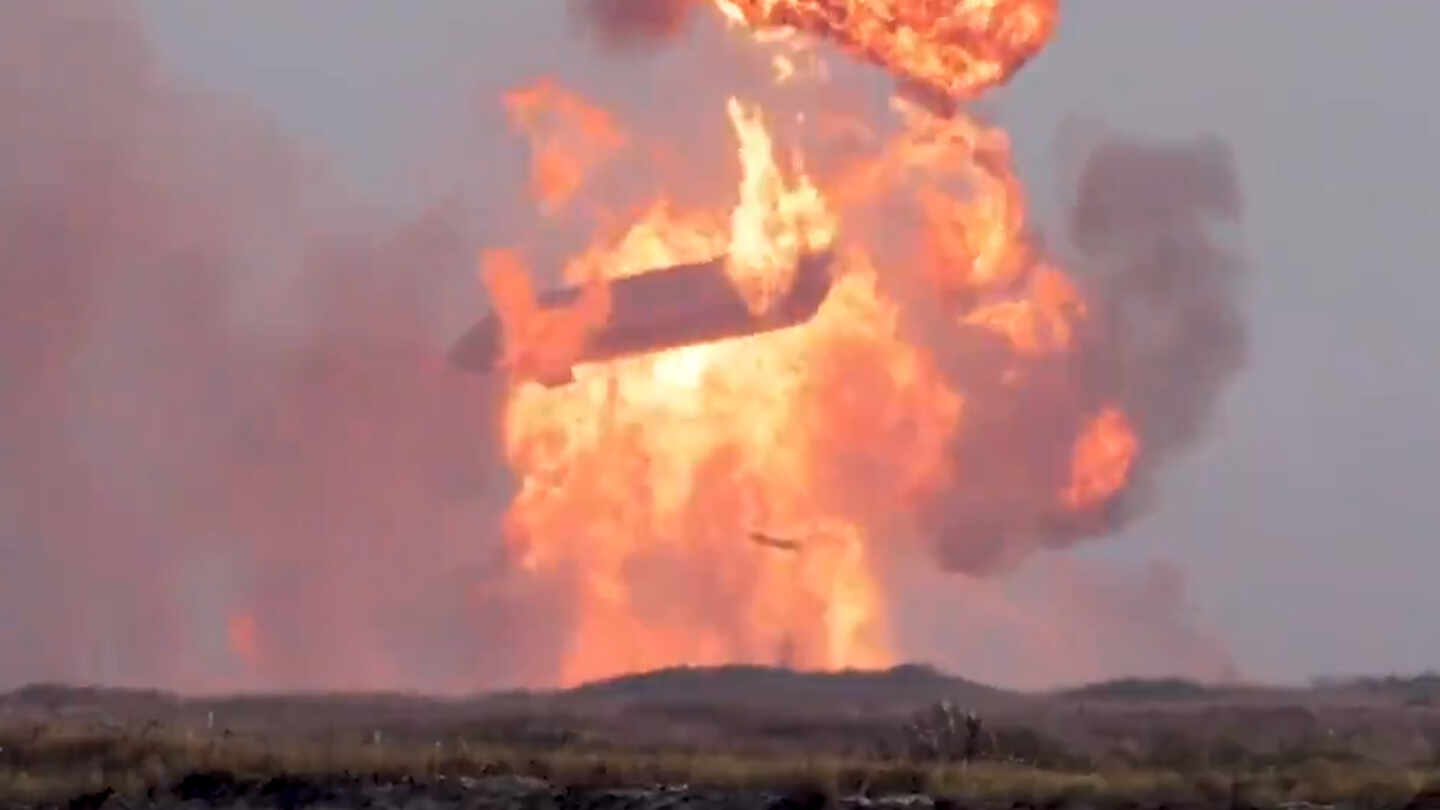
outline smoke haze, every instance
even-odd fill
[[[500,570],[486,490],[504,488],[491,455],[493,419],[484,385],[443,368],[443,339],[431,330],[437,295],[474,270],[461,212],[442,204],[413,221],[393,222],[348,207],[316,163],[235,102],[188,92],[160,74],[132,9],[123,3],[67,2],[6,4],[0,48],[6,55],[0,101],[8,122],[0,191],[5,317],[0,323],[0,471],[8,517],[0,615],[23,618],[0,624],[3,659],[3,682],[55,678],[207,688],[237,685],[460,688],[523,676],[526,637],[510,638],[493,576]],[[227,630],[249,622],[265,631],[240,653],[229,648]],[[497,644],[518,650],[512,658],[489,654]]]
[[[309,154],[240,102],[197,93],[161,72],[135,12],[123,2],[8,3],[0,15],[0,110],[7,111],[6,151],[0,162],[0,413],[0,515],[0,617],[0,652],[0,684],[55,678],[211,690],[241,687],[407,688],[448,691],[550,680],[569,618],[563,592],[514,576],[497,535],[509,484],[495,442],[496,394],[487,382],[447,370],[437,315],[452,292],[476,287],[476,244],[463,206],[440,201],[403,222],[350,204],[322,158]],[[1227,153],[1211,142],[1158,147],[1113,140],[1094,148],[1078,183],[1069,233],[1104,326],[1075,361],[1035,368],[1040,397],[1010,398],[977,352],[933,347],[983,404],[959,454],[1008,460],[926,506],[925,521],[941,564],[968,579],[1014,567],[1031,550],[1100,535],[1136,511],[1125,502],[1102,523],[1056,524],[1051,504],[1023,502],[1023,493],[1053,493],[1064,482],[1032,479],[1036,470],[1062,469],[1078,424],[1109,397],[1118,397],[1146,440],[1138,471],[1142,498],[1154,466],[1200,435],[1219,392],[1244,359],[1245,333],[1234,300],[1241,264],[1211,232],[1210,222],[1238,217],[1239,195]],[[1222,678],[1234,673],[1224,650],[1186,616],[1178,572],[1150,568],[1136,580],[1056,566],[1047,582],[1064,599],[989,594],[1000,587],[975,578],[961,623],[912,634],[915,657],[942,658],[962,673],[1025,686],[1153,669]],[[595,1],[581,10],[610,43],[654,42],[682,30],[691,4]],[[1039,664],[1045,637],[1092,632],[1105,654],[1062,669]],[[1006,663],[971,666],[989,632],[1038,646]],[[985,599],[1009,600],[1006,611],[981,609]]]
[[[1238,292],[1245,268],[1234,247],[1221,237],[1223,227],[1237,223],[1243,211],[1232,159],[1224,144],[1210,138],[1191,143],[1147,144],[1114,139],[1095,147],[1080,177],[1077,200],[1071,215],[1071,239],[1082,253],[1082,266],[1093,271],[1111,327],[1108,339],[1117,352],[1114,373],[1119,377],[1123,400],[1142,427],[1151,457],[1163,457],[1198,438],[1224,386],[1243,365],[1248,340]]]

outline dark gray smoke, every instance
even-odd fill
[[[1070,217],[1070,233],[1104,305],[1108,332],[1101,346],[1109,350],[1114,389],[1146,439],[1147,455],[1153,462],[1194,441],[1203,429],[1226,384],[1244,364],[1248,337],[1239,294],[1245,266],[1220,229],[1238,222],[1243,207],[1230,153],[1223,143],[1207,137],[1189,143],[1153,144],[1125,141],[1108,142],[1095,149],[1079,181],[1077,201]]]
[[[698,4],[697,0],[572,0],[572,7],[584,28],[595,32],[605,45],[618,49],[657,44],[676,36],[684,30],[694,9]]]
[[[956,450],[962,485],[944,494],[927,512],[927,525],[937,533],[940,560],[949,568],[978,574],[1013,564],[1035,547],[1059,547],[1114,530],[1139,512],[1159,464],[1198,439],[1228,382],[1243,365],[1247,340],[1239,288],[1246,268],[1229,231],[1241,214],[1241,198],[1231,158],[1225,146],[1209,138],[1186,143],[1152,144],[1115,139],[1093,147],[1080,173],[1069,221],[1075,255],[1065,262],[1086,287],[1091,326],[1073,355],[1023,362],[1024,384],[1007,381],[1005,373],[1016,365],[1008,348],[992,336],[979,333],[937,348],[959,386],[968,393],[966,430]],[[1130,418],[1142,444],[1128,492],[1099,513],[1064,510],[1053,495],[1065,487],[1074,440],[1089,418],[1108,403],[1119,406]]]
[[[460,210],[442,206],[408,222],[355,213],[325,180],[325,172],[239,104],[186,91],[160,72],[129,4],[99,0],[49,0],[0,6],[0,307],[0,652],[0,686],[47,677],[209,689],[232,685],[469,688],[548,671],[542,632],[514,635],[495,526],[505,482],[495,480],[494,401],[481,384],[444,368],[445,335],[434,334],[437,298],[474,270],[474,255]],[[251,637],[233,638],[237,618],[259,629]]]

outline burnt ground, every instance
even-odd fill
[[[1137,802],[1120,799],[1062,798],[1040,803],[1018,800],[966,800],[915,794],[875,797],[835,797],[818,790],[801,788],[782,791],[748,790],[696,790],[681,786],[640,789],[559,789],[541,780],[519,777],[462,778],[423,783],[410,780],[388,781],[357,777],[306,778],[281,776],[263,780],[245,780],[223,771],[189,773],[166,791],[152,791],[142,797],[120,797],[110,790],[79,794],[67,800],[38,805],[59,810],[139,810],[151,808],[258,808],[281,810],[304,810],[308,808],[373,808],[377,810],[442,810],[450,808],[509,810],[968,810],[1097,810],[1136,810],[1223,807],[1229,810],[1253,807],[1242,799],[1202,802],[1181,800]],[[1399,810],[1440,810],[1439,791],[1420,794],[1392,804],[1361,799],[1326,805],[1295,801],[1276,805],[1287,810],[1312,810],[1395,807]]]
[[[541,780],[519,777],[503,777],[444,779],[426,783],[410,780],[390,781],[356,777],[307,778],[275,777],[264,780],[246,780],[222,771],[189,773],[169,789],[133,799],[120,798],[107,791],[83,794],[53,806],[67,810],[120,810],[124,808],[275,808],[279,810],[301,810],[305,808],[374,808],[378,810],[437,810],[441,808],[490,808],[504,810],[742,810],[821,810],[833,804],[828,796],[816,791],[703,791],[680,787],[641,789],[559,789]],[[916,796],[878,802],[852,800],[847,804],[880,809],[934,807],[933,799]]]

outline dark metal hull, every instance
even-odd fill
[[[816,312],[831,288],[830,253],[819,253],[801,257],[792,288],[762,316],[752,314],[726,274],[724,257],[704,263],[675,266],[634,275],[610,282],[611,310],[606,323],[591,335],[577,363],[586,363],[772,331],[808,321]],[[451,351],[451,362],[460,369],[485,374],[498,370],[503,354],[503,338],[498,317],[492,312],[464,334]],[[578,287],[565,287],[540,294],[538,302],[542,308],[558,308],[574,303],[583,291]],[[569,379],[541,380],[547,384],[564,384]]]

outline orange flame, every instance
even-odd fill
[[[505,102],[513,124],[531,137],[533,147],[531,173],[533,194],[545,210],[553,211],[565,205],[581,187],[587,175],[623,146],[626,138],[607,111],[594,106],[546,79],[530,87],[514,91],[506,95]]]
[[[964,320],[968,323],[990,329],[1006,337],[1017,351],[1027,354],[1059,353],[1072,347],[1075,322],[1085,315],[1085,306],[1077,291],[1065,275],[1053,270],[1041,269],[1033,272],[1022,297],[1008,298],[979,306],[966,315]]]
[[[484,280],[500,318],[503,336],[503,366],[518,376],[542,380],[563,380],[569,376],[570,367],[580,356],[590,333],[604,323],[609,314],[608,288],[600,281],[588,282],[578,300],[566,307],[544,308],[539,306],[527,270],[518,256],[510,251],[491,250],[483,256]]]
[[[574,600],[575,620],[558,678],[567,683],[659,666],[749,661],[819,668],[882,666],[893,659],[884,576],[888,548],[914,534],[910,505],[966,484],[967,460],[955,458],[956,441],[967,434],[968,395],[905,330],[891,284],[920,280],[934,293],[956,341],[983,329],[1001,337],[1015,366],[1062,357],[1082,344],[1089,312],[1082,291],[1059,269],[1041,260],[1025,235],[1025,198],[1011,166],[1008,137],[962,114],[944,118],[897,100],[903,130],[877,154],[812,180],[798,151],[784,169],[762,111],[732,98],[726,110],[739,142],[740,183],[734,205],[680,212],[662,199],[618,237],[598,241],[565,266],[567,280],[589,285],[573,306],[540,308],[523,267],[513,253],[487,253],[486,279],[504,328],[506,363],[514,369],[503,420],[504,449],[520,485],[507,516],[506,536],[524,572],[557,583]],[[1055,2],[968,2],[940,14],[932,3],[715,0],[733,20],[760,27],[787,24],[825,32],[906,74],[964,95],[1000,81],[1050,34]],[[778,331],[579,365],[587,337],[610,316],[605,282],[663,267],[724,259],[726,276],[754,315],[762,316],[794,285],[799,257],[822,249],[835,255],[831,291],[810,321]],[[1056,477],[1071,477],[1055,508],[1088,511],[1126,485],[1139,442],[1121,410],[1107,407],[1078,439],[1072,470],[1044,471],[1043,498]],[[896,205],[913,212],[924,232],[913,240],[891,237],[883,225]],[[573,372],[570,384],[551,388],[528,380],[563,379]]]
[[[798,259],[804,254],[828,247],[834,237],[835,221],[819,192],[803,174],[788,188],[775,161],[771,139],[758,113],[746,110],[740,102],[731,98],[728,107],[730,118],[741,142],[740,156],[743,172],[739,203],[732,214],[728,263],[728,274],[752,310],[758,314],[768,310],[775,297],[792,286]]]
[[[1106,407],[1097,414],[1077,440],[1072,459],[1071,483],[1063,493],[1063,500],[1074,509],[1088,509],[1104,502],[1126,485],[1140,443],[1128,419],[1122,411],[1113,407]]]
[[[843,346],[851,342],[884,356],[892,396],[940,400],[926,438],[938,447],[958,416],[958,399],[917,378],[923,360],[905,346],[865,347],[894,331],[893,314],[874,300],[873,275],[859,268],[841,279],[820,314],[805,328],[578,367],[575,383],[562,389],[520,384],[511,391],[505,426],[510,462],[522,475],[522,488],[510,512],[509,535],[529,570],[570,577],[582,610],[562,677],[567,682],[665,664],[781,660],[808,667],[876,666],[889,660],[881,600],[862,527],[828,514],[815,503],[814,435],[798,426],[818,423],[803,413],[824,407],[816,398],[837,384],[844,369]],[[731,250],[738,289],[775,290],[794,262],[774,259],[828,238],[817,191],[805,181],[787,189],[780,179],[763,125],[734,103],[731,116],[742,141],[747,176],[729,235],[716,217],[680,218],[660,205],[604,255],[584,256],[582,263],[616,278],[656,266],[705,260]],[[794,552],[763,547],[747,540],[755,531],[794,539]],[[726,604],[728,617],[690,615],[676,605],[692,607],[698,593],[706,604]],[[496,300],[502,312],[512,303]]]
[[[235,614],[230,617],[227,627],[227,642],[230,652],[253,668],[259,663],[259,627],[255,618],[249,614]]]
[[[970,97],[1001,84],[1048,43],[1058,20],[1058,0],[837,0],[713,0],[718,8],[732,22],[758,29],[796,28],[834,39],[846,49],[901,76],[954,97]]]

